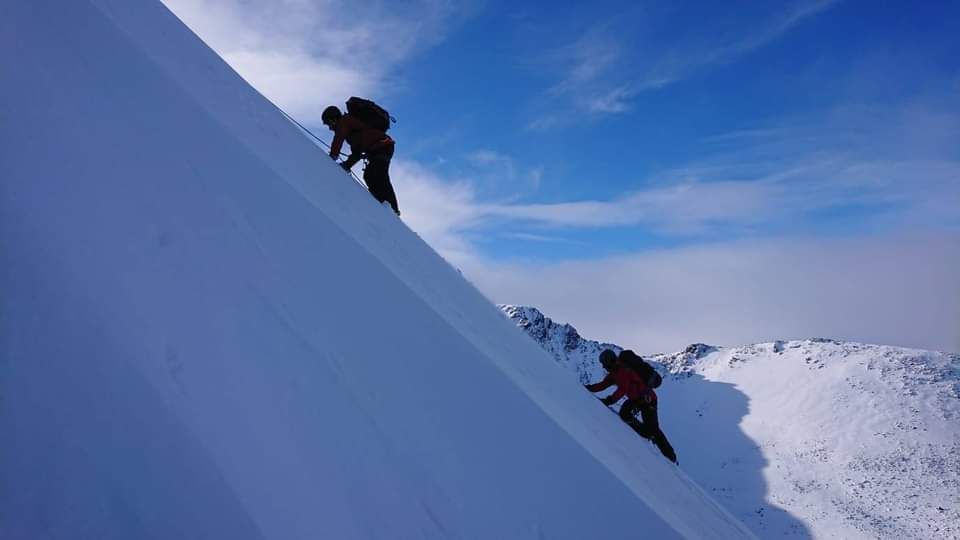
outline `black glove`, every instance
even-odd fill
[[[346,172],[350,172],[351,168],[346,162],[342,162],[341,164],[340,162],[340,167],[346,171]]]

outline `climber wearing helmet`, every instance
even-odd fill
[[[600,400],[607,406],[612,406],[624,396],[628,398],[621,406],[619,412],[620,418],[643,437],[652,441],[666,458],[675,463],[677,459],[674,451],[659,426],[657,411],[657,397],[655,392],[638,372],[623,361],[622,356],[636,355],[631,351],[622,351],[619,358],[614,351],[607,349],[600,354],[600,362],[608,374],[601,382],[585,386],[590,392],[599,392],[616,384],[617,389],[614,393]],[[635,417],[636,412],[641,412],[642,422]]]
[[[335,161],[339,156],[344,141],[350,145],[351,152],[345,161],[340,164],[343,169],[349,172],[353,166],[362,159],[367,160],[363,173],[363,178],[371,195],[380,203],[388,202],[395,213],[400,214],[397,199],[389,175],[389,166],[394,153],[395,142],[385,131],[356,115],[349,113],[345,114],[334,105],[323,110],[321,121],[335,134],[330,149],[330,155]]]

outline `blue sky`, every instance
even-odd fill
[[[582,200],[614,200],[627,193],[677,184],[676,172],[716,161],[730,163],[725,170],[687,176],[688,182],[757,181],[793,158],[808,157],[819,152],[862,153],[864,161],[880,156],[898,143],[895,134],[876,134],[868,122],[896,127],[894,118],[878,119],[876,115],[897,116],[901,106],[949,110],[957,103],[959,41],[952,36],[958,10],[930,4],[914,7],[848,2],[744,3],[731,11],[729,4],[677,6],[619,2],[563,9],[490,3],[434,49],[412,60],[400,76],[409,83],[395,94],[395,108],[403,119],[395,130],[400,141],[413,141],[408,155],[448,177],[472,177],[479,197],[520,203],[548,204]],[[532,253],[550,259],[593,256],[701,240],[771,234],[810,227],[818,233],[857,231],[881,224],[895,202],[850,200],[845,197],[791,216],[791,223],[746,224],[724,220],[688,234],[663,234],[646,225],[611,227],[607,231],[558,230],[551,236],[575,242],[540,242],[509,237],[500,243],[495,237],[520,230],[537,237],[546,236],[537,223],[499,223],[480,245],[487,254],[500,257]],[[836,132],[866,129],[865,136]],[[731,170],[754,165],[755,171]],[[424,131],[433,137],[422,143]]]
[[[590,335],[646,350],[669,350],[697,340],[727,344],[815,335],[960,351],[960,286],[951,272],[960,260],[960,41],[955,36],[960,4],[953,2],[869,2],[821,0],[782,2],[614,2],[568,3],[421,0],[412,2],[165,0],[166,4],[265,95],[318,131],[320,109],[354,94],[374,98],[395,114],[398,149],[393,174],[405,220],[496,302],[532,303]],[[706,307],[690,297],[692,289],[716,299]],[[789,310],[769,302],[774,297],[794,300]],[[612,268],[636,268],[625,277]]]

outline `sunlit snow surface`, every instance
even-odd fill
[[[659,391],[661,424],[677,452],[682,468],[713,494],[758,535],[765,538],[807,536],[822,538],[960,538],[960,355],[821,339],[810,339],[725,348],[696,344],[681,353],[649,355],[669,375]],[[597,381],[604,373],[597,360],[598,351],[609,346],[581,338],[573,327],[556,323],[531,307],[501,306],[504,311],[579,379]]]
[[[750,533],[683,473],[619,426],[619,422],[389,211],[379,205],[156,1],[124,0],[6,0],[0,6],[0,427],[0,539],[89,538],[520,538],[743,537]]]

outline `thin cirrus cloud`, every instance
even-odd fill
[[[629,111],[632,99],[639,93],[673,84],[711,67],[732,62],[741,56],[775,41],[803,21],[825,11],[840,0],[806,0],[786,4],[755,22],[746,16],[735,21],[743,28],[729,28],[725,24],[703,29],[692,37],[666,38],[660,43],[637,42],[630,45],[635,29],[622,30],[610,23],[600,23],[589,28],[570,43],[557,48],[549,55],[550,61],[562,71],[561,80],[549,89],[548,94],[567,97],[578,108],[595,114],[613,114]],[[558,119],[539,117],[527,127],[534,130],[556,127]]]
[[[772,14],[764,21],[752,28],[736,32],[720,34],[712,38],[707,38],[697,43],[680,43],[672,45],[649,67],[646,74],[636,82],[635,91],[662,87],[685,78],[707,67],[729,63],[742,55],[771,43],[805,20],[823,12],[839,2],[837,0],[807,0],[784,5],[782,10]],[[724,34],[738,36],[734,38],[723,37]]]
[[[511,187],[535,191],[539,188],[543,178],[545,169],[543,165],[538,165],[530,167],[520,167],[512,156],[502,153],[487,149],[481,149],[470,153],[466,157],[466,161],[475,168],[475,177],[484,177],[488,178],[487,184],[507,184]]]
[[[770,213],[764,206],[777,196],[777,186],[763,182],[732,182],[728,181],[706,182],[691,180],[686,182],[634,192],[609,201],[580,201],[546,204],[492,204],[484,207],[489,217],[504,218],[550,227],[592,228],[643,225],[678,233],[686,231],[692,234],[712,222],[728,221],[746,224],[761,222]]]
[[[444,39],[446,32],[471,13],[468,5],[455,6],[444,0],[421,0],[407,3],[401,11],[379,1],[313,0],[283,0],[272,2],[249,2],[241,0],[162,0],[167,6],[259,91],[296,116],[316,117],[328,103],[341,102],[348,95],[377,95],[389,87],[395,68],[407,59]]]

